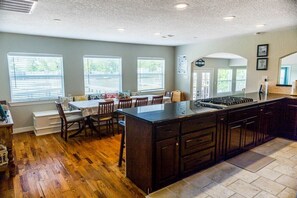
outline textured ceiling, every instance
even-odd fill
[[[98,40],[134,43],[168,45],[173,46],[194,43],[204,40],[247,34],[254,34],[257,32],[265,32],[282,29],[293,28],[297,27],[297,0],[183,0],[190,5],[186,10],[178,11],[174,8],[175,4],[182,1],[176,0],[39,0],[35,9],[32,14],[25,14],[0,10],[0,31],[18,33],[59,37]],[[222,20],[226,16],[236,16],[234,20],[229,22]],[[256,27],[257,24],[267,24],[260,29]],[[124,32],[117,31],[117,28],[125,28]],[[174,35],[173,37],[161,38],[165,35]],[[155,36],[156,31],[162,34],[160,36]],[[60,23],[53,19],[61,19]]]

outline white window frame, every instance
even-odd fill
[[[140,92],[147,92],[160,91],[164,91],[165,89],[165,72],[166,62],[165,58],[157,57],[137,57],[137,91]],[[156,89],[150,89],[140,90],[139,87],[138,78],[139,80],[139,60],[160,60],[164,61],[164,64],[162,72],[163,79],[162,83],[163,87]]]
[[[35,104],[36,102],[41,103],[39,102],[46,103],[48,102],[46,101],[52,101],[57,99],[58,97],[59,96],[65,96],[65,91],[64,82],[65,78],[64,73],[64,60],[62,55],[61,54],[57,54],[37,53],[30,53],[14,52],[11,52],[7,53],[7,63],[9,75],[9,84],[10,96],[12,104],[19,104],[26,103]],[[62,95],[56,95],[58,96],[53,97],[35,98],[31,98],[24,100],[14,100],[13,95],[13,93],[11,85],[13,83],[11,78],[10,73],[9,56],[13,56],[36,57],[52,57],[61,58],[61,89]],[[19,105],[14,105],[17,106]]]
[[[219,95],[224,95],[232,93],[238,93],[242,92],[242,90],[238,91],[236,91],[236,87],[237,79],[236,80],[237,70],[240,69],[245,69],[247,72],[247,68],[245,67],[236,67],[232,66],[234,67],[224,68],[219,68],[215,71],[217,72],[216,79],[216,84],[217,82],[216,89],[216,95],[221,96]],[[227,69],[232,70],[232,84],[231,91],[229,92],[220,92],[219,94],[218,89],[218,73],[219,69]],[[247,77],[246,75],[245,82],[247,81]]]
[[[85,59],[86,58],[111,58],[118,59],[120,60],[119,79],[119,92],[123,91],[122,90],[122,57],[118,56],[114,56],[102,55],[84,55],[83,58],[83,69],[84,71]],[[94,93],[86,93],[85,75],[85,70],[84,73],[84,82],[83,80],[84,86],[84,90],[85,94],[96,94]]]

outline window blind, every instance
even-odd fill
[[[14,102],[19,102],[34,101],[55,99],[59,96],[64,96],[64,85],[63,64],[63,60],[62,56],[58,55],[32,54],[8,53],[8,62],[10,82],[11,100]]]
[[[138,80],[138,91],[149,91],[160,90],[164,90],[165,85],[164,81],[165,77],[165,60],[161,58],[138,58],[137,66]]]
[[[121,69],[122,71],[121,57],[96,56],[84,56],[84,74],[85,90],[85,94],[102,93],[116,93],[122,90],[122,74]]]

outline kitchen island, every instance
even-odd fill
[[[234,105],[221,109],[199,106],[195,101],[187,101],[176,103],[147,106],[121,110],[117,110],[126,116],[126,171],[127,177],[137,185],[141,189],[148,194],[158,189],[192,174],[200,170],[211,166],[216,163],[234,156],[272,139],[278,136],[287,138],[297,140],[297,99],[286,95],[274,94],[270,94],[266,96],[255,93],[251,93],[240,96],[251,98],[255,101],[252,102]]]

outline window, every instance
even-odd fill
[[[236,69],[236,84],[235,91],[241,91],[246,88],[246,69]]]
[[[84,56],[84,72],[85,90],[85,94],[99,93],[106,92],[111,92],[113,93],[121,91],[122,82],[121,75],[121,58],[119,57]]]
[[[64,96],[64,87],[63,64],[63,60],[62,56],[58,55],[31,54],[8,53],[8,60],[10,83],[11,95],[11,99],[13,102],[34,101],[42,100],[55,99],[59,96]]]
[[[138,91],[147,91],[160,90],[164,90],[164,78],[165,64],[165,60],[163,59],[142,58],[138,58]]]
[[[232,92],[232,69],[218,69],[217,88],[217,93],[223,93]]]

